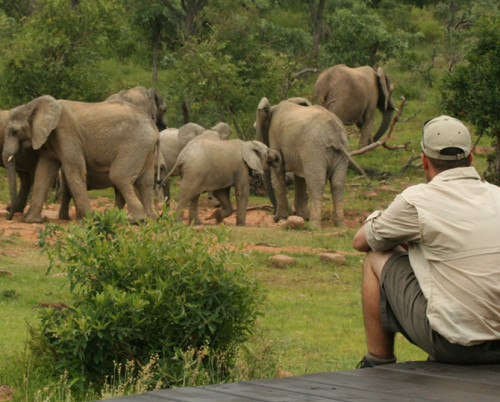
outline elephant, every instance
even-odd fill
[[[27,147],[39,152],[39,160],[36,166],[31,206],[24,218],[25,222],[34,223],[46,221],[41,214],[50,184],[56,175],[60,167],[75,202],[78,219],[91,210],[87,192],[87,177],[95,172],[100,175],[108,175],[111,182],[121,193],[127,204],[130,222],[139,222],[147,217],[156,218],[153,200],[154,168],[155,151],[158,141],[158,129],[149,116],[131,104],[123,102],[111,102],[89,103],[55,99],[49,95],[45,95],[10,110],[6,124],[5,141],[1,157],[7,169],[12,206],[17,204],[15,168],[20,149]]]
[[[132,88],[121,91],[108,97],[104,102],[127,102],[132,104],[150,116],[160,131],[167,128],[167,120],[165,115],[166,109],[166,105],[161,95],[155,89],[147,89],[141,86]],[[109,188],[113,185],[109,177],[98,172],[93,172],[89,170],[87,173],[87,186],[88,190]],[[63,179],[61,182],[61,201],[58,219],[69,220],[69,207],[71,199],[71,194]],[[125,201],[115,186],[114,190],[115,194],[115,205],[120,209],[124,207]]]
[[[344,224],[343,201],[343,192],[349,161],[362,172],[359,166],[348,153],[348,142],[347,131],[338,117],[320,105],[304,106],[299,102],[283,101],[273,107],[265,97],[258,103],[256,125],[257,139],[280,153],[281,162],[278,167],[272,169],[272,187],[269,180],[263,180],[272,201],[274,186],[276,191],[276,202],[275,221],[289,217],[289,210],[286,191],[285,172],[293,172],[295,180],[295,198],[294,203],[296,214],[308,220],[312,228],[321,228],[321,204],[324,187],[327,179],[330,181],[331,191],[333,197],[334,217],[335,225],[340,226]],[[309,193],[311,201],[311,210],[309,214],[307,192]]]
[[[167,119],[165,114],[166,110],[166,105],[162,96],[153,88],[147,89],[141,86],[138,86],[133,88],[122,90],[119,92],[108,97],[104,102],[127,102],[132,104],[150,116],[157,126],[158,130],[161,131],[167,128]]]
[[[210,130],[207,130],[203,127],[194,123],[188,123],[182,126],[178,129],[174,128],[169,128],[160,132],[160,142],[159,146],[160,150],[157,163],[156,172],[156,187],[159,197],[168,201],[170,198],[170,180],[164,179],[174,166],[178,156],[182,149],[192,140],[200,136],[212,136],[216,139],[227,140],[232,133],[230,126],[224,122],[220,122]],[[178,169],[173,171],[169,177],[181,175]]]
[[[314,87],[314,96],[320,104],[339,117],[346,126],[356,124],[360,132],[359,148],[366,146],[372,141],[371,134],[375,118],[375,112],[378,107],[383,116],[381,123],[377,131],[373,137],[373,141],[377,141],[387,130],[391,122],[395,107],[391,97],[393,87],[382,66],[376,70],[369,66],[351,68],[342,64],[338,64],[322,72],[319,76]]]
[[[180,153],[175,166],[170,173],[176,169],[180,170],[182,180],[179,192],[179,199],[176,210],[180,215],[189,203],[189,223],[200,224],[197,209],[200,194],[210,190],[223,207],[215,211],[216,221],[221,222],[224,218],[232,214],[233,208],[230,199],[230,190],[231,186],[235,187],[237,210],[237,225],[245,225],[251,174],[262,174],[271,166],[277,166],[279,162],[279,154],[259,141],[245,141],[238,139],[224,141],[216,140],[208,134],[204,137],[190,141]]]
[[[7,206],[7,210],[11,216],[17,212],[23,212],[26,205],[33,181],[36,165],[38,161],[38,152],[29,147],[27,148],[22,148],[19,153],[16,159],[16,172],[20,180],[20,187],[19,192],[16,197],[16,203]],[[5,131],[9,110],[0,110],[0,153],[3,149],[4,145]],[[0,157],[0,166],[5,167],[1,159]]]

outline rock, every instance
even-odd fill
[[[5,270],[0,270],[0,276],[13,276],[13,273],[9,271]]]
[[[334,262],[339,265],[344,265],[346,261],[345,257],[343,255],[336,253],[322,253],[319,258],[321,262]]]
[[[289,216],[285,224],[286,226],[292,229],[295,229],[300,228],[298,229],[304,228],[305,224],[305,220],[301,217],[300,216],[292,215],[293,216]]]
[[[0,385],[0,401],[9,401],[13,400],[13,393],[12,388],[6,385],[2,385],[1,387]]]
[[[272,265],[276,267],[283,267],[289,265],[291,265],[295,263],[295,259],[292,257],[286,255],[280,254],[269,257],[269,261],[271,261]]]

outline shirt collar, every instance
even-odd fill
[[[468,167],[464,167],[449,169],[441,172],[434,177],[430,182],[438,182],[455,180],[466,179],[470,179],[481,180],[480,176],[474,167],[470,166]]]

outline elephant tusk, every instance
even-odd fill
[[[13,154],[9,156],[7,160],[8,164],[9,163],[13,160],[14,156]]]

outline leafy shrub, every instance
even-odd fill
[[[134,360],[140,367],[146,365],[152,355],[158,355],[159,375],[165,385],[175,385],[182,377],[183,358],[189,350],[205,351],[203,362],[208,370],[216,368],[218,380],[228,373],[236,347],[251,335],[262,297],[259,286],[248,278],[242,266],[231,265],[231,253],[224,245],[226,238],[222,228],[205,234],[188,227],[165,214],[157,221],[137,226],[128,225],[124,212],[113,210],[103,213],[96,213],[66,227],[49,223],[43,231],[40,242],[50,261],[49,271],[56,266],[67,269],[70,288],[69,308],[62,310],[48,309],[43,312],[41,331],[55,350],[57,370],[69,372],[71,382],[82,385],[87,381],[99,382],[107,375],[113,374],[116,364]]]

